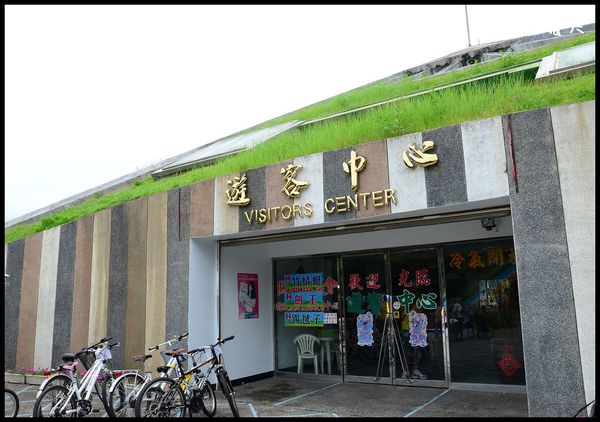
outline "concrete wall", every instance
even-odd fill
[[[129,358],[151,344],[194,326],[198,341],[209,342],[219,333],[213,310],[221,309],[221,334],[231,332],[250,342],[238,328],[250,323],[262,342],[267,340],[262,311],[269,304],[270,296],[261,297],[261,319],[237,322],[227,313],[231,303],[224,296],[234,274],[219,274],[215,240],[278,232],[350,225],[355,222],[391,220],[510,203],[517,261],[529,407],[532,416],[569,416],[595,396],[595,286],[590,280],[595,280],[594,203],[595,101],[479,120],[357,146],[353,148],[367,159],[367,167],[359,176],[361,191],[394,187],[397,203],[387,207],[332,214],[323,213],[323,199],[351,193],[349,178],[342,170],[342,163],[349,160],[351,147],[293,159],[304,167],[296,179],[311,183],[293,203],[313,202],[313,216],[268,224],[248,224],[243,211],[283,204],[277,171],[279,164],[247,171],[250,208],[225,205],[227,183],[235,174],[142,198],[5,246],[5,267],[10,276],[5,288],[5,364],[11,366],[56,365],[62,352],[76,351],[107,333],[122,343],[122,350],[115,352],[115,362],[126,367],[135,367]],[[433,167],[407,169],[401,155],[413,142],[420,146],[424,140],[433,140],[440,162]],[[234,265],[242,271],[260,273],[261,294],[270,294],[270,269],[249,260]],[[305,247],[317,254],[328,241],[297,240],[292,254]],[[249,373],[234,355],[227,361],[233,365],[234,377]],[[258,360],[255,371],[272,370],[271,354]],[[195,319],[198,312],[210,324],[205,328]],[[336,249],[357,248],[354,243],[336,244]],[[394,246],[404,245],[404,238],[389,239]],[[207,310],[191,304],[198,299]],[[546,371],[548,363],[555,365],[556,370]],[[225,257],[223,262],[235,262],[234,257]],[[216,290],[219,275],[223,290]]]
[[[595,399],[595,266],[590,264],[595,260],[595,110],[593,103],[583,103],[551,108],[551,116],[559,174],[572,283],[584,386],[587,404]]]

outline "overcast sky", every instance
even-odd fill
[[[177,6],[5,5],[5,222],[147,166],[270,119],[467,47],[468,43],[464,5],[296,6]],[[475,45],[596,22],[594,5],[559,6],[555,5],[469,5],[468,10],[471,44]]]

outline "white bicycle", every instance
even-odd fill
[[[145,369],[143,375],[138,371],[134,371],[122,374],[112,384],[107,395],[108,407],[108,413],[110,417],[133,417],[137,397],[142,389],[153,380],[152,374],[149,370],[146,362],[152,355],[143,355],[133,356],[133,360],[138,362],[142,361]],[[175,357],[167,357],[161,350],[161,355],[165,361],[167,369],[166,373],[161,371],[160,376],[166,376],[173,377],[178,375],[178,368]],[[188,336],[187,332],[148,349],[150,351],[155,351],[165,347],[171,347],[173,343],[179,342]]]
[[[107,344],[113,338],[104,338],[98,342],[73,355],[65,355],[64,359],[70,362],[69,369],[71,374],[77,364],[76,358],[88,363],[95,359],[85,375],[80,381],[77,377],[73,377],[69,386],[55,385],[46,388],[35,401],[33,415],[35,417],[81,417],[89,415],[93,410],[93,404],[91,398],[94,389],[98,380],[109,370],[105,363],[112,358],[110,350],[120,343]]]

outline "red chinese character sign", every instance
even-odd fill
[[[238,319],[253,319],[259,317],[258,288],[258,274],[237,273],[238,285]]]

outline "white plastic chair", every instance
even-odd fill
[[[318,356],[315,349],[315,343],[320,346],[320,340],[313,335],[309,334],[300,334],[293,340],[297,347],[298,359],[298,367],[297,372],[302,374],[303,370],[303,363],[304,359],[313,359],[313,362],[315,374],[318,374]]]

